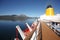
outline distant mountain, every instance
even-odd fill
[[[26,15],[22,14],[18,16],[22,17],[28,17]]]
[[[26,18],[29,17],[23,14],[19,15],[18,17],[22,18]]]
[[[22,20],[24,20],[28,18],[28,16],[24,15],[20,14],[22,15],[17,16],[19,15],[15,16],[15,19]]]
[[[0,16],[0,20],[21,20],[32,19],[37,19],[39,17],[29,17],[23,14],[19,15],[8,15]]]

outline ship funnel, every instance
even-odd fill
[[[54,8],[50,5],[48,5],[46,9],[46,16],[54,16]]]

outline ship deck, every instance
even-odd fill
[[[39,32],[37,39],[38,40],[60,40],[60,38],[56,33],[51,30],[53,29],[51,29],[47,26],[45,22],[41,21],[41,25],[39,26],[41,26]]]

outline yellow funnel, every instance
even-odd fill
[[[46,16],[54,16],[54,10],[51,5],[49,5],[46,10]]]

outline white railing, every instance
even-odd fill
[[[40,26],[40,21],[39,24],[37,19],[36,21],[34,21],[35,26],[38,22],[37,28],[34,32],[30,40],[36,40],[38,33]],[[25,36],[23,31],[21,29],[19,25],[16,26],[16,27],[23,40],[24,40],[26,36]],[[31,33],[32,30],[33,32],[33,30],[29,25],[27,22],[26,25]]]

